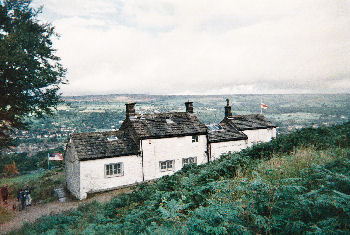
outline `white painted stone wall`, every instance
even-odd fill
[[[208,162],[207,152],[207,139],[206,135],[198,135],[198,142],[192,142],[192,136],[141,140],[141,151],[143,151],[143,168],[142,165],[142,157],[134,155],[84,161],[78,161],[74,147],[68,147],[65,155],[66,177],[67,188],[73,195],[79,199],[85,199],[89,193],[108,190],[140,182],[156,179],[166,175],[170,175],[182,168],[182,158],[196,157],[198,165],[203,164]],[[276,137],[276,128],[268,129],[249,130],[243,131],[248,137],[248,143],[244,140],[236,141],[213,143],[210,144],[211,150],[211,161],[220,157],[223,153],[239,151],[254,144],[261,142],[267,142]],[[124,176],[105,177],[105,165],[112,163],[123,163]],[[159,161],[175,160],[173,170],[169,171],[160,171]]]
[[[259,143],[263,142],[267,142],[271,140],[272,138],[276,138],[276,128],[271,128],[269,129],[265,129],[247,130],[243,131],[248,137],[248,147],[253,146],[251,145]]]
[[[198,142],[192,143],[192,136],[177,137],[169,138],[155,139],[151,139],[141,140],[141,147],[143,152],[144,166],[144,177],[145,181],[154,179],[159,178],[165,175],[170,175],[182,168],[182,158],[197,157],[197,165],[203,164],[208,162],[207,153],[206,155],[207,147],[207,140],[206,135],[198,135]],[[172,171],[161,171],[159,163],[161,161],[166,161],[168,160],[175,160],[175,165]]]
[[[64,157],[65,164],[66,184],[67,188],[75,197],[79,198],[80,188],[80,164],[77,158],[76,153],[73,146],[68,146]]]
[[[221,142],[215,143],[210,143],[211,161],[215,160],[221,157],[221,155],[230,152],[238,152],[247,147],[248,141],[244,140],[238,140],[236,141]]]
[[[123,186],[134,184],[143,180],[142,173],[142,159],[140,156],[132,155],[130,156],[123,156],[111,158],[99,159],[94,160],[80,161],[80,192],[79,199],[84,199],[87,197],[87,193],[102,191],[117,188]],[[111,164],[113,163],[123,163],[124,176],[118,176],[108,177],[104,174],[106,173],[105,166],[107,164]]]

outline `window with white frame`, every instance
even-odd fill
[[[166,161],[161,161],[159,162],[160,170],[161,171],[172,171],[174,169],[175,161],[173,160],[168,160]]]
[[[118,176],[122,176],[124,175],[123,168],[123,163],[114,163],[110,164],[106,164],[105,167],[105,176],[108,177]]]
[[[192,143],[197,142],[198,142],[198,135],[193,135],[192,138]]]
[[[191,157],[187,158],[183,158],[182,161],[182,165],[184,166],[190,164],[197,164],[197,157]]]

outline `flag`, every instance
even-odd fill
[[[262,109],[266,109],[270,107],[266,105],[267,104],[261,103],[261,107]]]
[[[62,161],[63,159],[63,154],[61,153],[50,153],[49,156],[49,160],[53,161],[57,160],[55,161]]]

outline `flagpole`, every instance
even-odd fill
[[[261,96],[260,103],[260,114],[262,114],[262,98]]]
[[[48,171],[49,169],[49,152],[48,154]]]

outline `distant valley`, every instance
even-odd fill
[[[225,99],[230,98],[233,114],[260,113],[260,99],[270,107],[262,112],[269,119],[279,126],[278,133],[283,134],[305,127],[327,126],[347,122],[350,118],[350,94],[331,94],[326,95],[310,94],[304,94],[234,95],[202,96],[169,96],[134,94],[112,94],[110,95],[68,96],[64,98],[65,103],[59,105],[54,116],[39,120],[34,118],[27,120],[31,123],[29,131],[17,131],[16,136],[17,147],[12,147],[7,153],[26,153],[30,156],[38,152],[62,147],[71,133],[76,132],[91,132],[118,129],[125,116],[125,103],[136,102],[136,112],[141,113],[167,112],[174,111],[185,111],[184,103],[189,100],[194,101],[194,111],[202,122],[206,124],[218,123],[223,119],[224,113]]]

